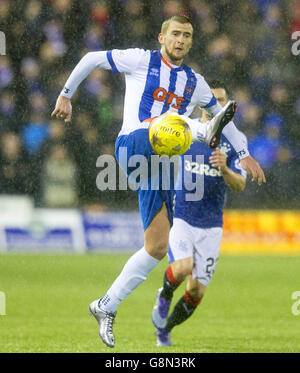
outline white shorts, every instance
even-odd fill
[[[205,286],[209,284],[216,267],[217,262],[219,255],[221,241],[223,229],[221,227],[207,228],[199,228],[192,226],[183,220],[178,218],[174,218],[169,238],[169,249],[168,251],[169,263],[179,260],[192,257],[194,261],[194,265],[191,276]]]

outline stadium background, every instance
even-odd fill
[[[25,195],[31,197],[35,207],[50,208],[78,208],[85,211],[137,210],[137,200],[134,191],[99,191],[96,186],[97,169],[96,160],[100,154],[113,154],[115,140],[122,120],[124,81],[121,75],[96,69],[81,85],[73,100],[74,111],[72,125],[49,118],[58,94],[68,75],[80,58],[88,51],[131,47],[158,48],[156,36],[164,19],[176,13],[183,13],[190,16],[195,26],[194,45],[186,62],[210,80],[216,78],[225,82],[232,97],[237,100],[239,107],[234,123],[248,136],[250,153],[258,160],[265,171],[268,183],[260,188],[248,181],[246,190],[240,195],[229,193],[227,209],[271,210],[286,209],[298,210],[300,206],[299,159],[299,146],[300,134],[299,57],[292,54],[291,33],[300,28],[300,2],[284,0],[208,1],[157,1],[118,0],[108,1],[80,0],[19,1],[0,0],[0,30],[5,31],[7,42],[7,55],[0,58],[0,193],[4,195]],[[262,225],[257,230],[276,235],[283,228],[289,242],[296,239],[299,216],[296,210],[292,215],[262,215]],[[230,215],[225,228],[235,227]]]
[[[208,320],[199,328],[195,318],[187,325],[176,352],[199,352],[199,344],[192,344],[188,336],[196,330],[206,340],[201,351],[208,352],[300,352],[297,319],[291,312],[291,294],[299,289],[299,256],[264,256],[260,254],[300,254],[300,185],[299,181],[300,57],[292,54],[292,33],[300,28],[300,0],[294,0],[172,0],[168,1],[152,0],[0,0],[0,30],[6,34],[6,56],[0,56],[0,251],[11,251],[19,255],[0,255],[0,315],[5,313],[1,291],[7,295],[7,317],[1,320],[0,352],[73,352],[98,351],[99,347],[93,344],[92,322],[86,320],[85,305],[105,291],[125,263],[128,254],[108,255],[107,251],[140,248],[143,237],[134,191],[99,191],[96,186],[97,169],[96,160],[100,154],[113,154],[115,140],[122,120],[124,85],[123,76],[100,70],[93,71],[81,85],[73,99],[73,119],[70,126],[50,118],[57,96],[70,72],[81,57],[89,51],[131,47],[158,48],[156,36],[164,19],[174,14],[183,12],[191,17],[195,27],[194,45],[186,62],[209,79],[223,80],[239,106],[234,122],[248,137],[250,152],[264,168],[268,182],[260,187],[248,180],[246,190],[239,195],[228,193],[222,252],[252,254],[244,257],[223,256],[201,315]],[[161,282],[165,261],[151,275],[149,280],[121,307],[118,337],[122,342],[119,352],[143,352],[152,351],[146,341],[153,339],[149,315],[157,288]],[[41,251],[68,251],[67,256],[21,255],[25,249]],[[91,255],[69,256],[71,249],[81,252],[87,249]],[[128,327],[134,328],[139,346],[134,343],[135,337],[127,333]],[[92,256],[99,249],[106,249],[106,255]],[[134,325],[124,314],[137,316]],[[220,336],[220,329],[227,338],[225,342]],[[22,303],[22,309],[14,306]],[[68,311],[72,307],[72,317]]]

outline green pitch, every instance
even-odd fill
[[[96,321],[88,313],[88,304],[103,295],[122,268],[129,255],[45,255],[0,255],[0,290],[6,294],[6,316],[0,316],[0,352],[150,352],[188,352],[192,353],[211,352],[300,352],[300,336],[299,332],[300,316],[292,314],[292,293],[300,290],[300,257],[278,256],[222,256],[219,261],[215,275],[208,288],[202,304],[187,322],[175,328],[172,334],[173,348],[156,348],[155,343],[154,328],[151,322],[151,311],[155,300],[157,288],[161,286],[162,276],[167,263],[166,259],[150,274],[147,280],[126,300],[119,307],[114,328],[117,346],[113,349],[107,348],[100,340]],[[184,288],[182,284],[175,294],[174,303],[183,293]],[[300,310],[300,304],[293,309]]]

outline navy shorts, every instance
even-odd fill
[[[142,156],[147,165],[144,169],[147,173],[143,187],[140,182],[140,186],[137,190],[139,203],[139,207],[144,229],[145,231],[164,201],[167,209],[170,226],[173,224],[173,214],[174,186],[174,172],[170,172],[170,187],[167,191],[162,189],[161,168],[156,175],[151,172],[151,157],[154,153],[149,140],[148,129],[139,129],[127,135],[121,135],[117,138],[115,146],[115,155],[119,165],[126,174],[130,183],[131,176],[135,175],[134,171],[140,167],[140,164],[134,167],[128,167],[128,161],[131,156]],[[153,179],[156,179],[155,183],[153,185]],[[154,188],[150,186],[156,185],[158,186]],[[139,181],[135,177],[134,180]]]

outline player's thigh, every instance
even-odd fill
[[[173,264],[174,262],[182,263],[191,263],[193,260],[193,236],[192,227],[187,223],[183,220],[178,218],[173,218],[173,225],[170,232],[169,239],[169,250],[168,248],[169,263]],[[191,260],[183,262],[181,261],[190,258]]]
[[[195,244],[194,259],[194,267],[192,273],[192,277],[200,282],[202,285],[207,286],[211,280],[216,268],[217,263],[219,256],[220,247],[222,235],[222,228],[218,227],[213,228],[203,229],[199,228]]]
[[[170,228],[170,224],[167,209],[165,203],[163,203],[161,208],[156,213],[148,227],[146,228],[144,236],[145,240],[145,248],[149,254],[158,259],[162,259],[166,255],[168,248],[168,243]]]

